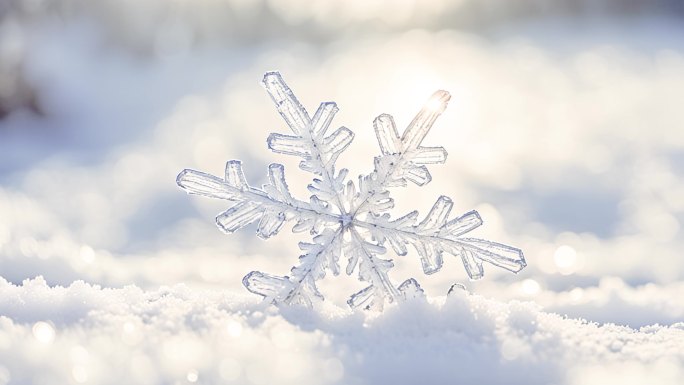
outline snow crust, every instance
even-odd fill
[[[415,300],[387,308],[384,313],[353,312],[339,308],[312,310],[295,306],[281,309],[224,291],[191,289],[182,284],[147,292],[133,285],[111,290],[77,281],[66,287],[51,287],[39,276],[17,286],[0,279],[0,377],[7,383],[61,384],[87,382],[102,384],[140,383],[267,384],[412,384],[423,382],[434,384],[471,383],[504,384],[580,384],[623,383],[678,384],[684,374],[684,322],[665,326],[653,325],[637,329],[609,324],[602,325],[542,311],[533,302],[501,302],[459,290],[449,296]]]

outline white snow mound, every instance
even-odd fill
[[[23,384],[58,384],[81,383],[106,384],[386,384],[608,384],[679,384],[684,375],[684,322],[666,326],[648,326],[637,330],[612,324],[600,325],[541,311],[532,303],[513,301],[504,303],[459,291],[448,297],[417,299],[386,309],[384,313],[354,312],[338,309],[312,310],[296,307],[277,307],[255,302],[254,298],[221,291],[197,290],[181,285],[146,292],[134,285],[114,290],[78,281],[67,287],[49,287],[41,276],[16,286],[0,278],[0,345],[0,383]]]

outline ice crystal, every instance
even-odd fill
[[[392,260],[381,257],[390,248],[399,256],[407,255],[409,245],[417,251],[425,274],[433,274],[443,267],[443,253],[460,257],[469,277],[475,280],[483,277],[483,261],[516,273],[526,266],[522,250],[482,239],[461,237],[483,223],[476,210],[451,218],[452,200],[445,196],[439,197],[427,215],[419,221],[419,212],[413,211],[394,220],[388,212],[395,206],[388,188],[406,186],[409,181],[421,187],[431,181],[427,165],[445,163],[447,153],[443,147],[429,147],[420,145],[436,120],[446,108],[450,95],[445,91],[436,91],[400,136],[391,114],[381,114],[373,122],[381,153],[374,160],[374,169],[371,173],[359,176],[357,182],[347,179],[348,169],[336,169],[337,158],[352,142],[355,133],[343,126],[329,133],[329,128],[338,108],[335,102],[322,102],[312,118],[277,72],[268,72],[263,79],[263,84],[290,129],[290,134],[273,133],[267,139],[268,146],[273,152],[300,157],[300,168],[314,175],[308,189],[312,194],[308,200],[300,200],[290,194],[285,178],[283,165],[274,162],[268,168],[268,183],[259,188],[249,186],[239,160],[228,160],[224,178],[188,169],[182,171],[177,178],[178,185],[189,193],[227,200],[230,208],[216,216],[216,224],[224,233],[232,233],[258,220],[257,235],[265,239],[277,234],[286,222],[294,222],[293,232],[308,231],[313,237],[311,242],[300,242],[303,253],[289,276],[280,276],[254,271],[243,277],[243,283],[249,291],[275,303],[313,305],[314,300],[323,298],[316,285],[329,269],[336,276],[340,271],[340,259],[344,256],[347,262],[345,272],[350,275],[357,271],[359,279],[367,283],[367,287],[352,295],[347,302],[353,308],[382,309],[385,303],[392,303],[424,294],[418,283],[413,277],[396,287],[387,274],[393,266]]]

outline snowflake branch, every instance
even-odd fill
[[[415,221],[418,215],[416,211],[410,213],[394,221],[389,221],[389,215],[384,215],[380,217],[373,217],[369,220],[354,219],[353,225],[367,229],[379,244],[389,243],[398,255],[403,255],[407,253],[406,244],[411,244],[416,250],[420,256],[423,269],[426,274],[431,274],[440,270],[443,264],[442,253],[444,252],[461,257],[467,272],[471,279],[480,279],[483,274],[482,262],[487,262],[516,273],[527,265],[521,249],[494,242],[475,238],[460,238],[460,236],[473,230],[482,224],[481,216],[474,210],[447,222],[447,219],[453,203],[448,197],[442,196],[437,201],[425,219],[416,225]]]
[[[300,265],[291,269],[293,277],[296,281],[296,287],[285,297],[284,301],[288,303],[297,295],[301,293],[302,282],[309,280],[313,294],[322,299],[324,298],[318,291],[315,285],[315,281],[324,277],[326,267],[330,268],[335,276],[339,274],[339,265],[338,263],[341,252],[341,240],[343,232],[343,227],[339,226],[337,230],[328,236],[324,234],[316,238],[321,238],[325,237],[327,239],[314,239],[315,244],[300,243],[300,248],[310,251],[300,257]]]
[[[279,112],[290,128],[296,136],[285,135],[276,133],[270,135],[267,142],[270,149],[277,153],[299,156],[304,159],[300,164],[301,169],[321,176],[322,180],[317,179],[309,186],[309,190],[323,200],[328,200],[332,198],[340,213],[346,214],[346,210],[341,198],[341,193],[344,187],[343,182],[347,174],[347,170],[343,169],[335,176],[335,163],[340,154],[347,148],[353,139],[354,135],[352,131],[345,127],[341,127],[327,137],[325,136],[334,116],[339,110],[335,102],[322,102],[312,119],[278,72],[270,72],[264,75],[263,83],[267,91],[276,105]]]
[[[263,186],[263,190],[250,187],[247,183],[239,160],[228,161],[226,167],[226,175],[224,179],[198,171],[187,169],[183,170],[177,177],[177,184],[188,193],[235,202],[230,208],[217,216],[217,226],[226,233],[232,233],[259,219],[258,235],[263,238],[267,238],[277,233],[286,220],[297,219],[298,223],[292,231],[301,231],[307,228],[314,229],[320,221],[339,223],[341,220],[340,216],[326,212],[324,207],[313,202],[308,204],[292,197],[289,193],[284,177],[283,166],[279,164],[270,164],[269,169],[269,184]]]
[[[293,267],[291,277],[283,277],[270,275],[256,271],[251,272],[243,278],[243,285],[251,292],[263,296],[266,301],[290,304],[295,303],[300,303],[308,307],[312,306],[310,295],[323,299],[315,284],[316,281],[325,277],[325,268],[330,268],[335,276],[339,274],[339,267],[338,263],[341,252],[341,244],[343,229],[340,225],[336,231],[328,231],[314,238],[314,244],[300,243],[300,248],[308,252],[300,256],[300,265]]]
[[[395,122],[391,115],[383,114],[377,117],[373,123],[376,134],[381,150],[381,155],[375,158],[375,170],[370,174],[359,178],[359,188],[360,192],[354,200],[352,211],[353,216],[364,212],[370,205],[374,206],[369,211],[375,215],[394,207],[387,191],[387,187],[404,186],[407,180],[421,186],[431,182],[431,176],[426,165],[444,163],[448,154],[443,147],[424,147],[420,145],[438,117],[443,113],[450,99],[450,94],[445,91],[437,91],[430,98],[405,130],[403,136],[399,137]]]
[[[386,298],[390,303],[395,302],[401,297],[401,293],[394,286],[388,276],[388,271],[394,266],[391,260],[386,260],[375,257],[376,254],[381,254],[385,252],[384,247],[366,242],[354,227],[350,227],[351,239],[351,244],[345,252],[349,257],[349,264],[347,267],[347,274],[352,274],[356,264],[359,263],[359,276],[361,280],[369,282],[370,286],[354,294],[347,302],[353,308],[363,307],[365,309],[374,308],[378,310],[382,310]]]

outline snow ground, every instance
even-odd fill
[[[329,24],[334,9],[294,1],[286,11],[275,2],[201,2],[60,0],[47,7],[41,1],[18,1],[0,8],[0,353],[0,384],[70,383],[361,383],[410,382],[420,375],[434,383],[488,383],[593,384],[620,383],[679,384],[684,376],[682,325],[684,318],[684,135],[681,103],[684,86],[684,33],[676,1],[629,2],[637,9],[621,8],[619,1],[565,2],[551,8],[545,1],[525,0],[452,3],[434,0],[413,19],[411,1],[388,12],[354,1]],[[459,261],[449,258],[439,274],[422,276],[417,257],[395,258],[394,281],[417,277],[431,299],[377,314],[350,314],[343,306],[348,294],[360,288],[354,279],[332,278],[321,288],[329,301],[318,311],[266,308],[241,287],[241,278],[252,269],[284,275],[297,257],[299,236],[284,232],[266,243],[255,239],[252,230],[226,237],[213,226],[213,216],[223,209],[221,203],[187,196],[174,185],[177,172],[188,167],[220,174],[227,159],[243,159],[249,183],[262,184],[268,162],[284,162],[291,188],[302,198],[309,178],[296,170],[296,162],[267,152],[264,142],[269,132],[285,130],[259,82],[264,71],[278,69],[310,110],[322,100],[336,100],[341,109],[334,123],[352,128],[357,138],[339,162],[356,174],[368,171],[376,148],[371,119],[386,111],[405,124],[434,89],[449,89],[454,99],[425,142],[445,145],[450,155],[446,165],[434,169],[432,183],[421,190],[397,191],[398,213],[418,208],[423,214],[441,193],[453,197],[456,211],[479,210],[486,224],[474,235],[522,247],[529,265],[518,276],[487,267],[483,281],[468,282]],[[453,282],[463,282],[474,295],[443,297]]]
[[[77,281],[67,287],[49,287],[41,277],[16,286],[5,281],[0,281],[0,373],[12,383],[64,384],[69,382],[107,384],[133,383],[274,384],[414,384],[419,382],[435,384],[468,383],[506,384],[679,384],[684,373],[680,364],[684,358],[684,323],[635,329],[611,324],[602,325],[543,312],[533,302],[499,302],[460,290],[447,297],[433,298],[429,303],[421,298],[378,314],[267,307],[253,299],[225,291],[193,290],[182,284],[147,292],[131,285],[120,289],[107,289]]]

